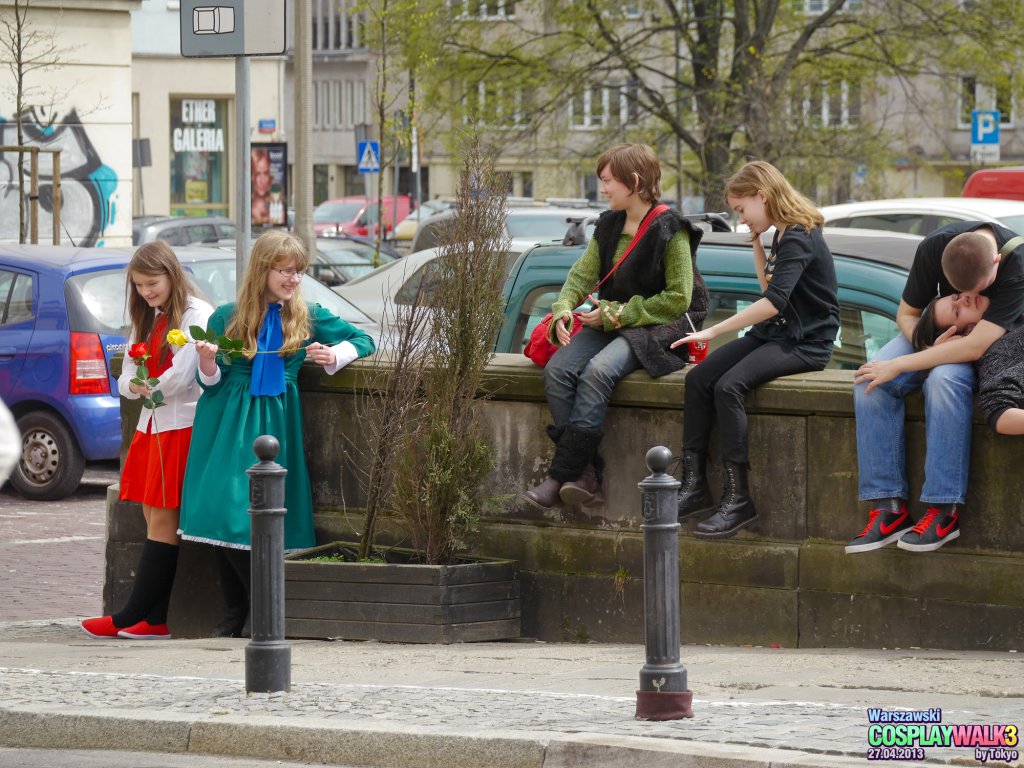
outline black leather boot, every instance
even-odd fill
[[[706,472],[707,454],[702,452],[692,451],[683,451],[683,472],[682,485],[678,492],[678,518],[680,522],[688,518],[712,511],[716,506],[708,485]]]
[[[747,526],[757,520],[758,513],[749,495],[748,478],[748,465],[725,461],[724,465],[725,477],[723,496],[714,514],[697,525],[695,535],[699,538],[718,539],[732,537],[742,528]]]

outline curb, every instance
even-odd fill
[[[646,768],[863,768],[863,760],[840,755],[640,737],[575,734],[484,732],[472,735],[404,726],[367,728],[363,725],[301,723],[285,724],[266,718],[227,718],[215,721],[172,715],[149,716],[132,711],[107,714],[22,710],[0,710],[0,746],[14,748],[83,749],[202,754],[239,758],[316,762],[376,768],[608,768],[639,766]]]

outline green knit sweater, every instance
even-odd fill
[[[649,298],[635,295],[625,303],[601,300],[603,330],[610,331],[620,327],[656,325],[670,322],[681,316],[689,307],[693,284],[692,265],[688,240],[685,230],[675,234],[666,246],[664,257],[666,286],[663,291]],[[592,238],[583,254],[572,267],[552,309],[553,317],[549,333],[554,344],[554,321],[569,315],[585,298],[598,282],[600,269],[600,256],[597,240]],[[613,264],[617,261],[633,237],[623,232],[617,245]]]

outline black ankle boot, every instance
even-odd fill
[[[236,638],[247,636],[244,632],[249,614],[248,607],[234,606],[225,610],[223,618],[221,622],[211,630],[211,637],[229,637]]]
[[[758,513],[749,495],[748,478],[748,465],[725,461],[724,465],[725,479],[723,495],[716,511],[711,517],[697,525],[695,535],[699,538],[718,539],[732,537],[742,528],[747,526],[757,520]]]
[[[682,485],[678,492],[678,518],[680,522],[690,517],[712,511],[716,507],[708,485],[706,473],[707,454],[703,452],[691,451],[683,451],[683,474]]]

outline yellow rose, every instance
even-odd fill
[[[167,336],[167,342],[171,345],[177,347],[182,347],[188,343],[188,339],[181,329],[172,329]]]

